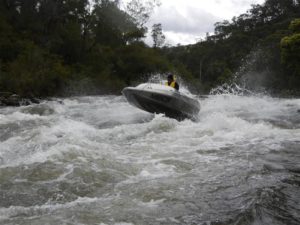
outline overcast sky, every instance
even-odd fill
[[[223,21],[224,19],[231,20],[233,16],[238,16],[251,8],[251,4],[263,4],[266,0],[161,0],[161,7],[156,8],[148,24],[150,30],[153,23],[161,23],[162,25],[163,31],[166,37],[166,43],[172,45],[176,45],[179,43],[182,45],[195,43],[200,38],[205,36],[206,32],[214,32],[214,23]],[[151,39],[149,36],[146,41],[149,44],[151,44]]]

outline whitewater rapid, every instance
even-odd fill
[[[228,95],[212,95],[200,100],[201,108],[197,122],[186,120],[180,122],[160,115],[153,115],[130,106],[122,96],[76,97],[46,101],[36,105],[0,108],[0,224],[119,224],[129,225],[158,224],[300,224],[300,99],[283,99],[264,96],[240,96]]]

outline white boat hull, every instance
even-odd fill
[[[152,113],[162,113],[169,117],[174,118],[180,120],[187,118],[193,119],[197,116],[200,110],[200,105],[198,100],[192,98],[178,91],[173,88],[158,84],[142,84],[136,87],[130,87],[124,88],[122,92],[130,104],[145,111]]]

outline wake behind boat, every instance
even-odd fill
[[[193,119],[199,113],[200,109],[200,105],[198,100],[194,99],[179,91],[178,91],[171,87],[165,85],[153,83],[144,83],[134,87],[127,87],[122,90],[122,93],[126,98],[130,104],[145,111],[152,113],[161,113],[166,115],[166,116],[180,120],[187,118]]]

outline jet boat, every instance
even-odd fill
[[[130,104],[138,108],[151,113],[160,113],[164,114],[169,117],[174,118],[178,120],[182,120],[186,118],[195,119],[200,110],[200,106],[199,101],[171,87],[162,84],[152,83],[144,83],[134,87],[127,87],[122,90],[122,93]]]

